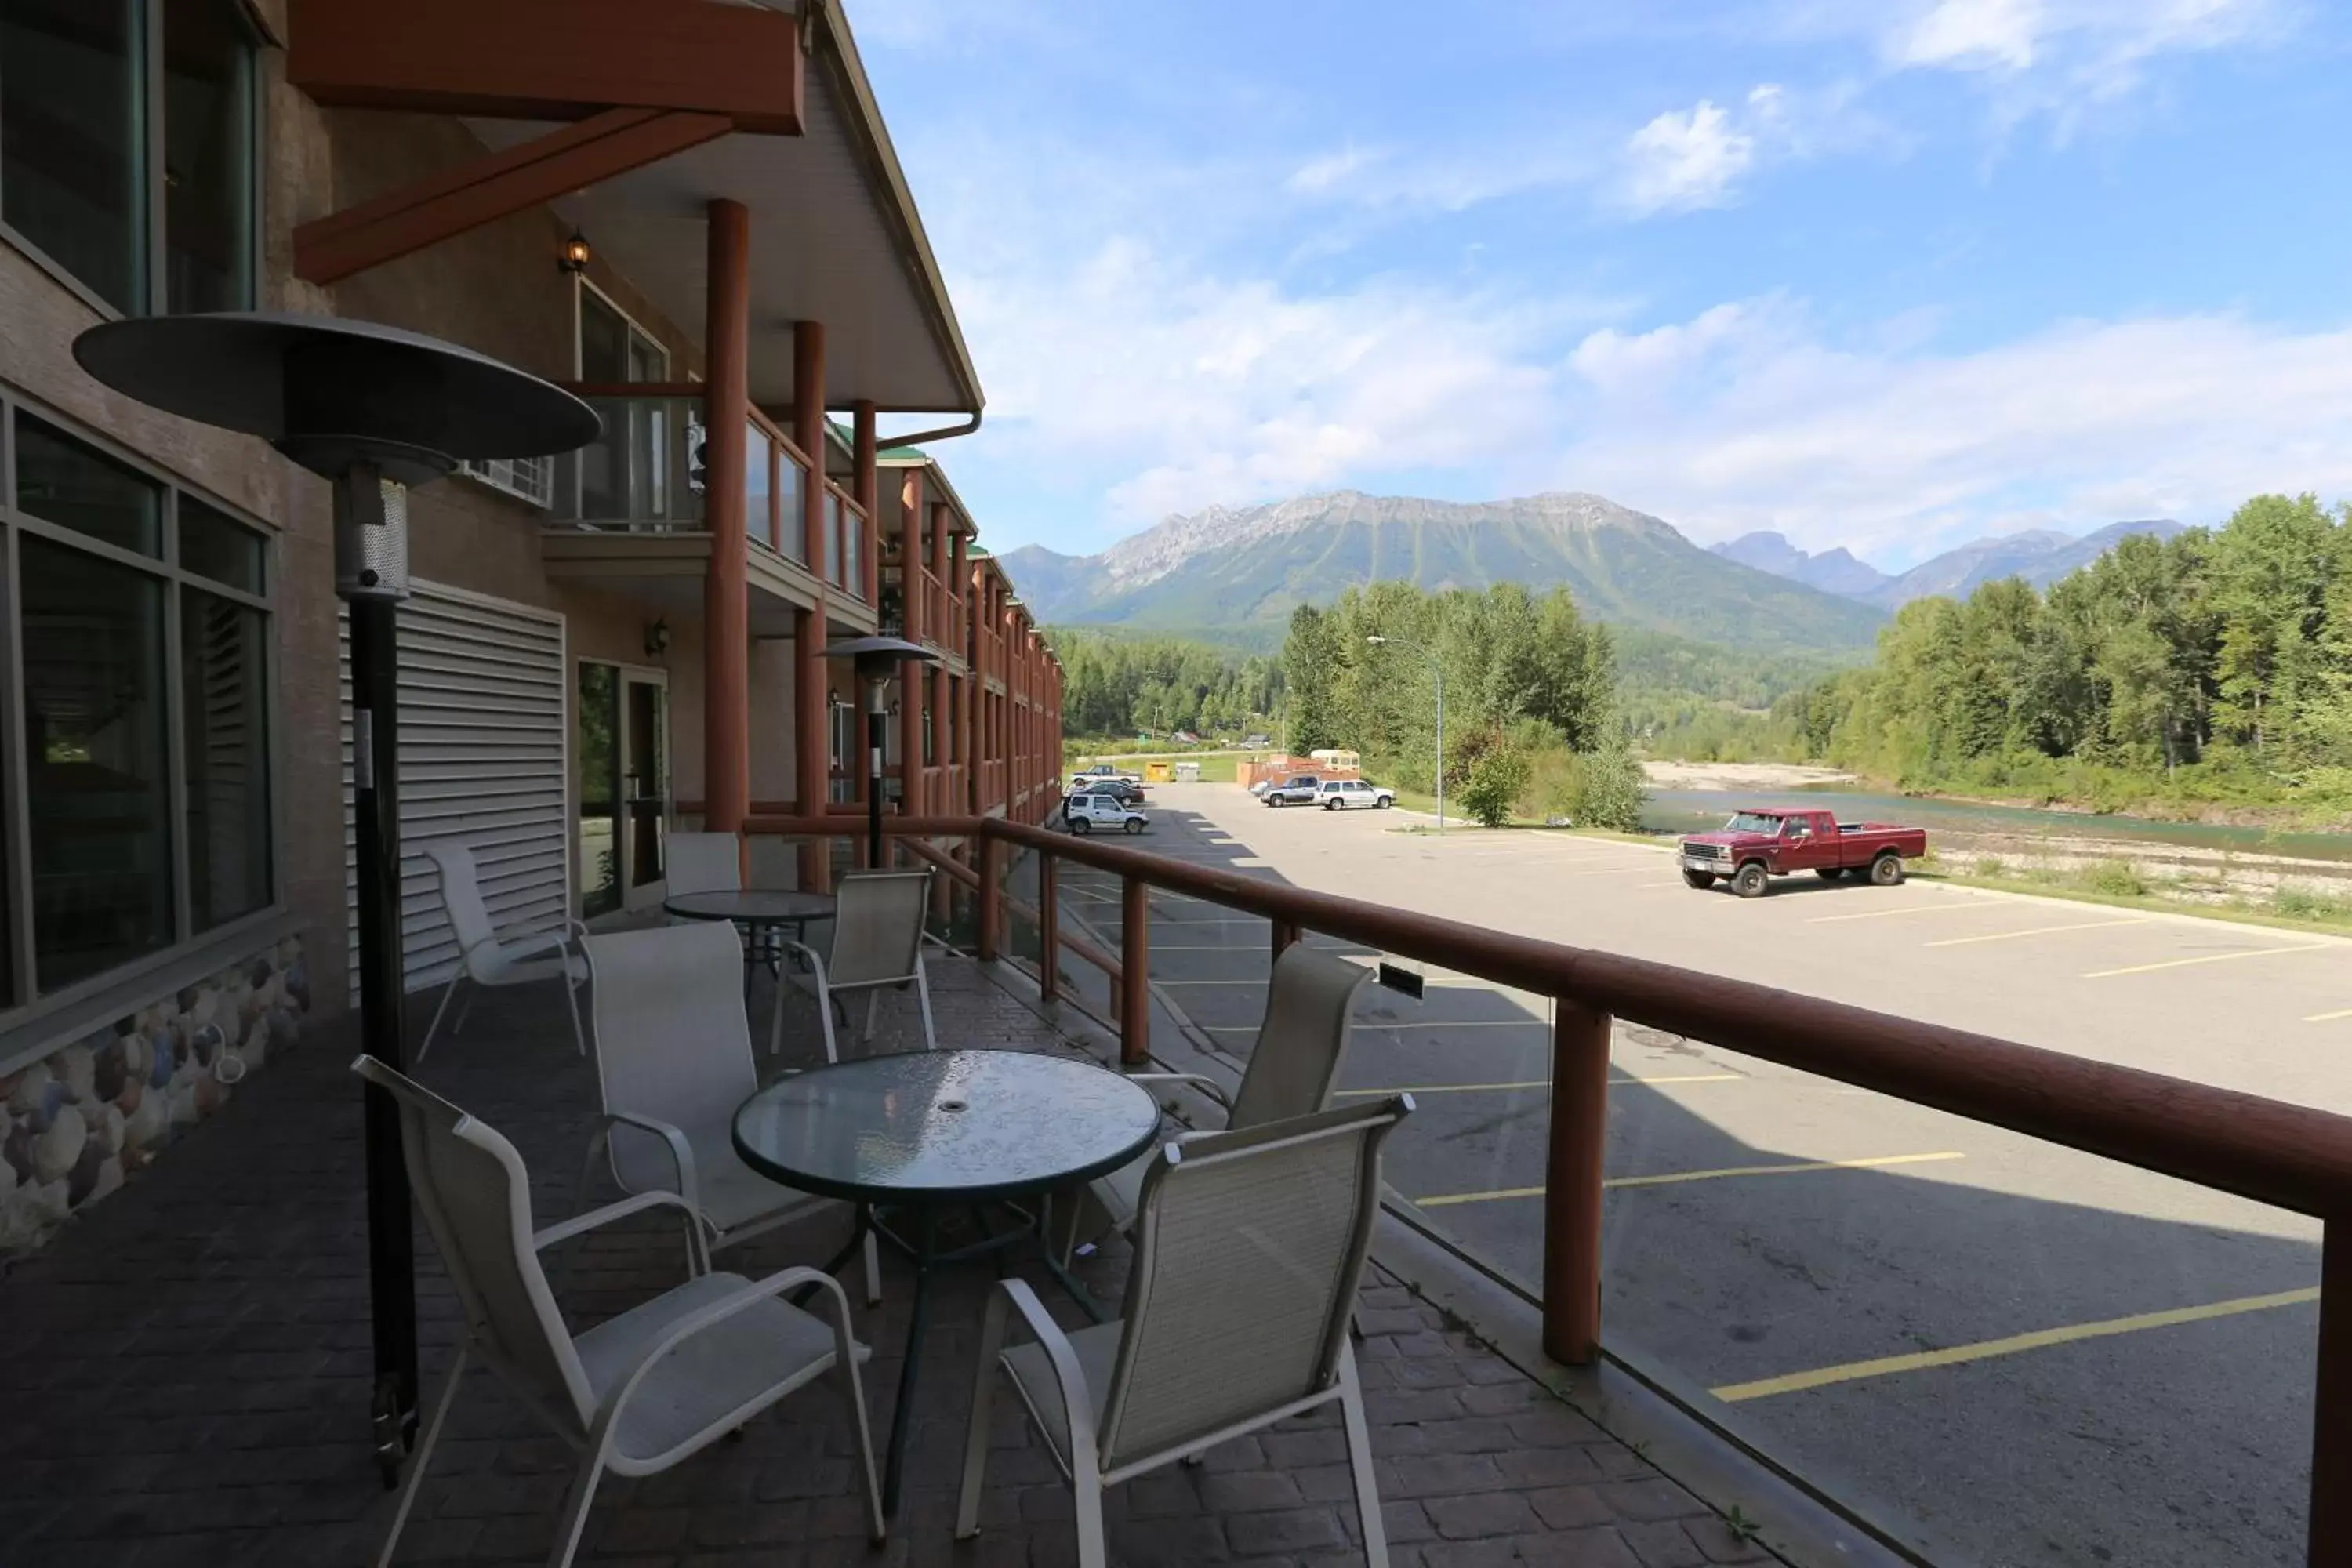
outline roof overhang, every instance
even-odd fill
[[[756,405],[781,406],[793,402],[793,325],[804,320],[825,328],[825,401],[835,409],[867,401],[893,412],[977,413],[985,401],[940,271],[838,0],[809,0],[802,19],[805,55],[798,135],[728,134],[554,201],[559,216],[585,232],[600,254],[672,321],[693,331],[706,318],[707,205],[724,197],[749,208],[751,288],[750,393]],[[503,149],[546,132],[544,124],[484,120],[472,127],[491,147]],[[790,0],[746,0],[791,14]]]

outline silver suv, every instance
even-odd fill
[[[1316,802],[1328,811],[1360,807],[1384,809],[1393,805],[1393,794],[1391,790],[1375,786],[1361,779],[1322,781],[1315,797]]]

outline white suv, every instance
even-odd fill
[[[1086,835],[1098,827],[1107,830],[1118,829],[1131,835],[1145,832],[1149,819],[1144,813],[1127,805],[1108,793],[1099,791],[1071,795],[1064,802],[1065,814],[1071,833]]]
[[[1388,789],[1376,787],[1360,779],[1322,780],[1315,798],[1317,803],[1328,810],[1364,807],[1386,809],[1393,804],[1393,793]]]

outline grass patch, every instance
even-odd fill
[[[2272,911],[2282,918],[2302,921],[2352,927],[2352,900],[2327,894],[2299,885],[2283,884],[2274,890],[2271,904]]]
[[[1201,782],[1236,783],[1238,763],[1245,753],[1208,752],[1194,753],[1182,752],[1113,754],[1090,753],[1071,763],[1064,771],[1070,774],[1099,762],[1141,774],[1147,763],[1168,763],[1171,766],[1179,761],[1198,765]]]
[[[2132,898],[2146,896],[2150,892],[2148,884],[2135,866],[2126,861],[2110,858],[2098,860],[2077,869],[2076,879],[2086,891],[2108,896]]]
[[[2352,936],[2352,901],[2314,893],[2290,894],[2284,906],[2276,896],[2265,902],[2203,903],[2168,897],[2158,889],[2134,893],[2100,891],[2084,884],[2081,878],[2044,868],[2025,868],[1995,878],[1915,861],[1910,873],[1921,879],[2126,910],[2180,913],[2228,922],[2288,930]]]

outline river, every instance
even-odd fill
[[[1879,820],[1958,833],[1999,835],[2010,837],[2111,841],[2122,846],[2168,845],[2215,852],[2240,852],[2352,863],[2352,833],[2283,830],[2001,805],[1944,798],[1894,795],[1833,784],[1777,790],[1649,789],[1642,818],[1643,826],[1654,832],[1679,833],[1718,827],[1735,805],[1832,807],[1842,820]]]

